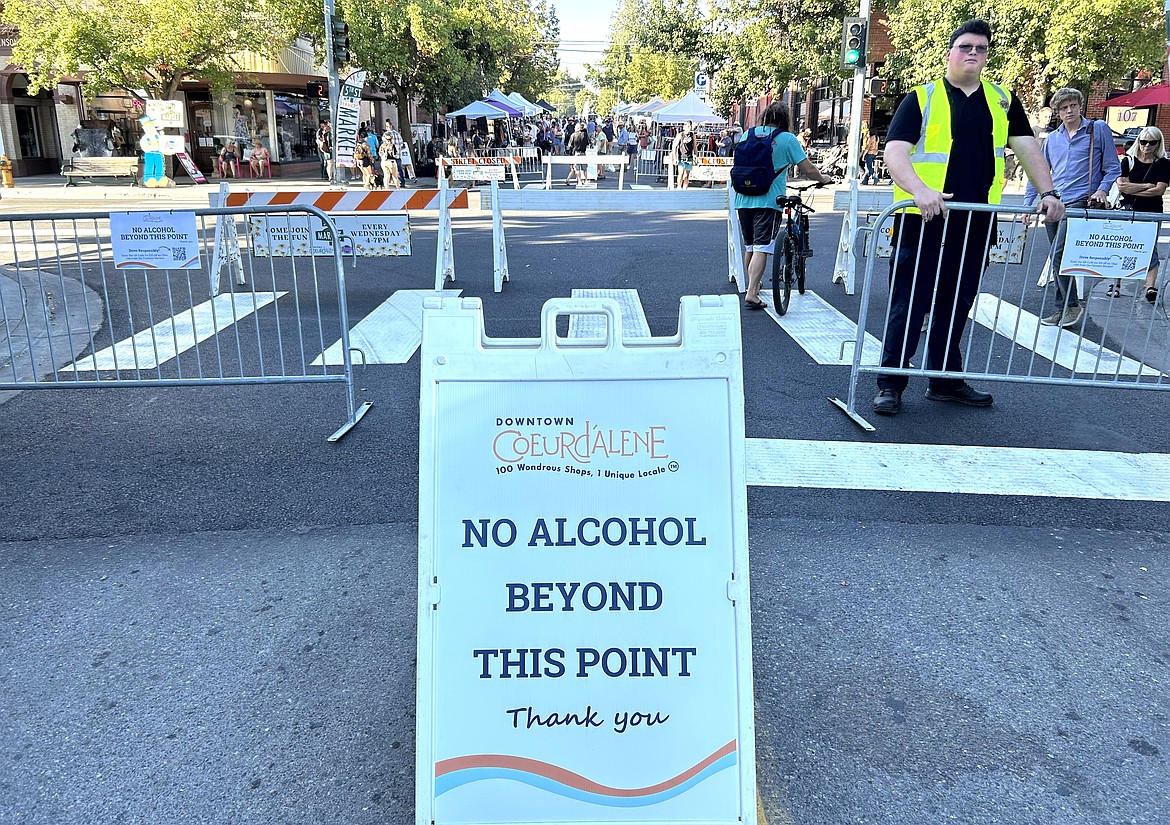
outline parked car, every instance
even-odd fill
[[[1126,129],[1121,134],[1111,129],[1113,136],[1116,150],[1119,156],[1124,155],[1128,149],[1137,138],[1143,127],[1131,127]]]

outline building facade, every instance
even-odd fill
[[[216,169],[215,157],[228,142],[237,142],[244,160],[249,159],[253,146],[264,145],[270,154],[272,176],[312,176],[319,168],[315,137],[320,120],[329,118],[328,98],[318,92],[327,86],[323,68],[316,64],[311,43],[302,38],[274,59],[251,53],[238,56],[241,68],[235,89],[228,95],[215,95],[206,82],[184,81],[177,97],[182,101],[185,117],[184,136],[188,155],[202,172],[210,177]],[[13,27],[5,27],[0,32],[0,153],[8,155],[15,178],[58,173],[67,158],[82,155],[135,155],[142,130],[138,120],[143,114],[142,100],[126,90],[114,90],[85,101],[81,77],[64,78],[52,92],[28,93],[28,77],[10,58],[20,33]],[[362,105],[362,119],[379,130],[387,117],[397,123],[397,108],[367,86]],[[433,116],[411,103],[411,123],[429,124]]]

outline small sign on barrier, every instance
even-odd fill
[[[291,214],[278,216],[260,215],[248,216],[253,257],[334,256],[334,250],[330,230],[321,219],[315,216]],[[411,252],[409,218],[406,214],[372,213],[357,215],[331,214],[340,236],[342,254],[363,257],[409,256]]]
[[[136,212],[110,212],[111,244],[115,269],[199,269],[199,238],[195,213],[191,211],[173,212],[140,211]]]
[[[478,164],[474,165],[466,164],[453,164],[451,167],[453,180],[489,180],[504,181],[506,177],[506,167],[501,164]]]
[[[1027,229],[1020,220],[1012,220],[1012,215],[997,222],[997,242],[988,250],[989,263],[1001,263],[1018,264],[1022,262],[1027,234]],[[890,258],[893,253],[893,215],[884,221],[878,231],[877,254],[878,258]]]
[[[756,822],[753,716],[743,451],[743,395],[738,296],[683,297],[677,336],[625,346],[619,304],[612,300],[551,300],[542,311],[540,340],[489,340],[478,299],[429,299],[424,310],[420,418],[419,610],[416,819],[437,825],[496,822],[710,823],[752,825]],[[577,342],[557,337],[557,320],[564,316],[604,316],[604,336]]]
[[[1067,222],[1067,233],[1060,271],[1060,275],[1123,279],[1128,278],[1144,278],[1148,270],[1153,248],[1157,240],[1158,224],[1149,222],[1135,222],[1128,220],[1069,218]]]

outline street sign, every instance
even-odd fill
[[[677,337],[623,342],[621,306],[614,299],[553,299],[542,309],[541,339],[488,339],[479,299],[427,299],[421,357],[416,821],[439,824],[505,822],[709,823],[756,825],[756,807],[743,451],[743,395],[738,298],[683,296]],[[568,315],[570,338],[558,336],[557,322]]]
[[[707,93],[709,85],[709,78],[706,73],[701,71],[694,74],[694,91],[701,96]]]

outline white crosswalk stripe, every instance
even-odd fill
[[[857,331],[856,323],[847,317],[813,291],[807,291],[803,296],[793,291],[787,313],[781,317],[769,301],[766,311],[796,343],[800,345],[816,363],[824,365],[852,365]],[[880,362],[881,343],[873,336],[866,332],[862,364],[875,365]]]
[[[1042,326],[1037,316],[993,295],[981,293],[972,309],[972,316],[980,324],[1070,371],[1082,374],[1093,373],[1104,376],[1115,375],[1141,375],[1158,376],[1159,372],[1077,335],[1076,330]]]
[[[361,350],[361,355],[354,354],[353,361],[357,364],[402,364],[408,362],[421,343],[423,299],[440,294],[430,290],[399,290],[361,320],[350,331],[350,346]],[[312,362],[314,366],[343,364],[342,344],[339,339]],[[444,290],[441,297],[456,297],[461,294],[461,290]]]
[[[574,298],[610,298],[617,301],[621,310],[623,339],[650,337],[651,333],[637,289],[573,289],[570,295]],[[602,338],[605,332],[605,321],[602,315],[574,315],[570,317],[568,334],[569,338]]]
[[[261,308],[280,298],[286,292],[242,292],[233,294],[225,293],[172,316],[114,345],[62,368],[61,372],[90,372],[102,370],[154,369],[215,335]]]
[[[883,444],[852,442],[747,438],[746,443],[746,473],[748,486],[791,487],[953,493],[1140,501],[1170,501],[1170,455],[1095,451],[915,444]]]

